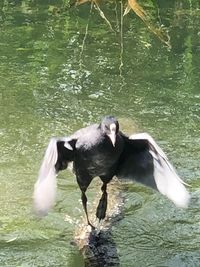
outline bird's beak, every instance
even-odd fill
[[[114,123],[110,125],[110,134],[108,134],[108,136],[110,139],[114,147],[115,147],[116,139],[116,126]]]

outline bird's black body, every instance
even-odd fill
[[[116,173],[120,157],[124,148],[124,141],[120,133],[116,132],[115,142],[115,146],[114,146],[101,125],[94,124],[78,131],[73,134],[70,138],[70,142],[73,143],[73,152],[68,149],[64,146],[64,142],[61,141],[57,143],[58,150],[61,154],[56,163],[56,168],[57,172],[67,167],[71,155],[71,161],[73,161],[73,169],[75,173],[77,181],[82,193],[82,200],[84,209],[88,218],[86,205],[87,199],[85,193],[87,189],[93,178],[99,176],[103,183],[102,190],[102,198],[97,209],[97,216],[100,220],[105,218],[105,208],[102,208],[102,202],[105,207],[107,206],[107,199],[106,186],[110,181]],[[110,121],[106,118],[110,124],[110,122],[117,123],[113,117],[109,117]]]
[[[128,179],[136,181],[156,189],[171,199],[175,203],[180,206],[187,206],[189,199],[189,195],[182,182],[175,172],[164,153],[155,142],[148,134],[139,134],[129,137],[120,132],[118,122],[113,116],[106,116],[99,125],[95,124],[79,130],[69,137],[51,140],[47,149],[40,171],[38,180],[35,186],[34,198],[36,210],[40,213],[46,213],[53,203],[55,196],[54,192],[56,187],[54,181],[57,173],[62,170],[67,168],[69,162],[73,162],[73,169],[82,194],[81,198],[87,218],[87,222],[91,225],[88,218],[87,207],[87,198],[85,193],[93,178],[99,176],[103,183],[101,188],[102,192],[102,196],[97,207],[96,216],[100,220],[105,218],[107,206],[107,193],[106,191],[107,185],[114,176],[123,179]],[[179,190],[180,196],[177,195]]]

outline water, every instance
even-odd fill
[[[188,210],[179,210],[163,197],[137,185],[127,184],[123,186],[123,194],[125,199],[124,218],[113,227],[113,239],[116,245],[121,266],[200,266],[199,198],[200,176],[199,166],[200,150],[200,93],[199,88],[200,58],[199,5],[198,1],[187,2],[175,1],[159,1],[155,17],[168,28],[172,46],[171,51],[159,41],[133,13],[124,19],[124,49],[122,75],[119,75],[120,57],[119,36],[111,32],[103,19],[95,13],[90,18],[88,33],[82,48],[90,8],[87,4],[78,8],[69,10],[62,1],[44,1],[36,3],[29,1],[2,1],[0,15],[1,24],[0,39],[0,113],[0,147],[1,151],[0,166],[0,266],[84,266],[83,261],[76,247],[71,244],[74,232],[74,225],[64,221],[67,214],[77,221],[83,214],[80,202],[80,193],[73,176],[70,172],[61,173],[58,178],[58,199],[56,207],[46,218],[39,220],[31,213],[33,188],[45,147],[52,136],[64,136],[90,123],[98,121],[103,115],[111,113],[119,117],[125,132],[146,131],[153,135],[166,152],[182,178],[191,185],[192,201]],[[108,13],[109,5],[104,10],[115,27],[115,11]],[[92,184],[89,195],[96,191]],[[148,11],[155,10],[149,4]]]

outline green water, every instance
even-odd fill
[[[124,218],[113,226],[113,237],[122,267],[136,266],[200,266],[200,215],[199,211],[200,199],[200,172],[199,168],[200,150],[200,63],[200,7],[198,1],[157,1],[158,7],[154,9],[150,6],[145,7],[150,11],[154,10],[156,18],[167,27],[171,38],[172,50],[167,49],[156,36],[149,32],[141,20],[132,13],[124,19],[124,46],[122,76],[119,74],[120,58],[120,48],[119,35],[112,32],[97,12],[90,16],[88,32],[83,49],[82,46],[90,9],[89,5],[68,9],[62,1],[1,1],[0,8],[0,146],[1,153],[0,164],[0,266],[46,266],[84,266],[83,261],[76,247],[71,244],[75,228],[74,224],[65,221],[66,214],[77,221],[83,214],[80,202],[80,193],[73,176],[70,172],[61,173],[58,178],[58,195],[56,207],[46,218],[39,220],[32,213],[32,192],[45,147],[52,136],[64,136],[90,123],[98,121],[104,114],[113,114],[120,118],[126,130],[130,131],[133,124],[138,131],[146,131],[153,135],[166,152],[181,176],[191,187],[192,201],[188,210],[179,210],[163,197],[137,185],[123,185],[123,195],[125,199]],[[115,8],[105,7],[112,24],[116,26]],[[95,192],[95,186],[92,186],[91,191]]]

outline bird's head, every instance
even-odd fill
[[[110,139],[113,145],[114,146],[115,146],[116,140],[116,136],[119,130],[119,124],[116,118],[112,116],[107,116],[103,118],[101,123],[100,126],[100,127],[104,134],[106,134]]]

